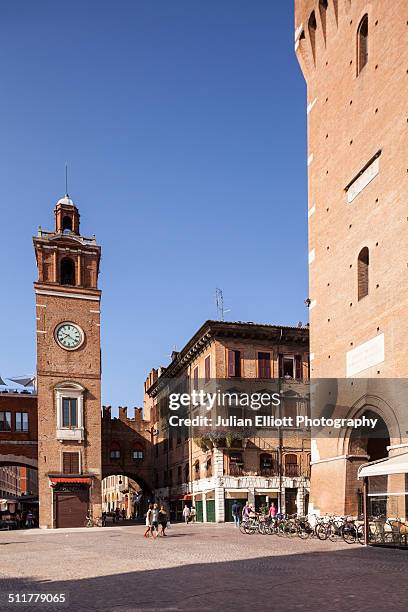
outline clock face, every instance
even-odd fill
[[[72,323],[66,322],[58,325],[55,331],[55,336],[56,340],[61,347],[67,350],[74,350],[80,347],[84,340],[84,334],[82,330],[76,325]]]

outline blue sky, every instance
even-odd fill
[[[103,249],[100,283],[103,293],[102,313],[103,404],[141,406],[144,378],[152,366],[167,365],[172,349],[180,349],[206,319],[216,317],[214,288],[222,287],[229,320],[292,324],[307,320],[307,232],[306,89],[294,52],[293,3],[264,0],[138,0],[70,2],[16,0],[2,4],[0,15],[0,60],[2,83],[0,96],[1,138],[0,142],[1,272],[0,310],[2,321],[0,375],[14,376],[35,371],[35,319],[33,287],[36,271],[31,238],[39,226],[52,230],[54,204],[63,194],[65,161],[69,163],[69,192],[80,209],[83,235],[95,234]]]

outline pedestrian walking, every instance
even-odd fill
[[[168,517],[167,512],[164,506],[162,505],[160,506],[159,515],[159,523],[161,527],[161,530],[160,535],[163,537],[168,535],[164,532],[167,527]]]
[[[159,508],[157,503],[156,502],[153,506],[152,513],[152,526],[151,530],[152,534],[153,537],[157,537],[158,533],[159,517]]]
[[[146,515],[146,529],[144,533],[144,537],[149,537],[150,534],[152,534],[152,523],[153,505],[149,503],[148,509]]]
[[[118,507],[115,510],[115,522],[118,523],[119,523],[120,515],[120,511]]]
[[[183,510],[182,515],[183,513],[184,520],[186,525],[188,525],[189,520],[190,516],[190,509],[185,503]]]
[[[248,519],[250,512],[251,508],[249,502],[247,501],[244,506],[242,513],[242,517],[243,521],[246,521]]]
[[[190,522],[195,523],[196,521],[196,510],[194,506],[192,506],[190,512]]]
[[[232,515],[235,527],[239,528],[240,524],[240,520],[242,509],[240,504],[236,501],[235,500],[232,506]]]
[[[126,511],[124,507],[121,512],[122,518],[122,520],[125,520],[126,518]]]

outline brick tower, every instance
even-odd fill
[[[100,344],[100,305],[101,293],[97,285],[101,250],[94,237],[86,238],[80,234],[80,214],[73,201],[67,195],[57,202],[55,209],[55,230],[51,232],[40,230],[33,240],[38,270],[38,280],[34,285],[36,297],[38,421],[38,453],[40,516],[40,527],[46,528],[83,526],[88,509],[96,516],[100,515],[101,503],[101,367]]]
[[[333,386],[326,382],[328,402],[334,406],[334,416],[358,417],[369,411],[381,419],[382,432],[376,443],[331,433],[312,441],[311,503],[317,511],[357,514],[359,489],[363,484],[355,477],[362,463],[408,451],[406,396],[401,400],[402,379],[408,377],[408,249],[407,242],[408,198],[406,144],[407,121],[406,86],[408,59],[408,8],[406,0],[295,0],[295,51],[307,83],[309,264],[310,334],[311,378],[332,379]],[[398,508],[395,515],[405,516],[405,508]],[[399,379],[395,385],[389,379]],[[388,491],[393,486],[389,478]]]

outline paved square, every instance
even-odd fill
[[[41,592],[66,593],[69,598],[68,610],[247,610],[251,608],[280,610],[406,610],[408,591],[406,576],[408,551],[368,548],[342,543],[321,542],[314,539],[304,542],[297,538],[289,540],[275,536],[243,535],[231,525],[175,525],[168,531],[168,538],[143,539],[143,525],[72,530],[0,532],[0,610],[29,609],[21,604],[6,605],[6,593]],[[46,609],[64,609],[57,604],[50,604]]]

